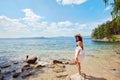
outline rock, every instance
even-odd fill
[[[31,67],[28,65],[24,65],[21,70],[22,72],[26,70],[33,69],[33,67]]]
[[[116,69],[111,69],[112,71],[116,71]]]
[[[17,78],[21,73],[22,72],[18,72],[13,74],[13,78]]]
[[[36,68],[39,68],[40,69],[46,66],[44,65],[36,65],[35,69]]]
[[[3,75],[0,70],[0,80],[4,80],[4,76]]]
[[[46,62],[39,61],[35,67],[38,68],[42,68],[47,66],[49,64]]]
[[[4,75],[10,74],[16,71],[17,70],[12,69],[14,70],[10,69],[12,70],[6,70],[2,73],[4,73]]]
[[[11,66],[11,63],[10,62],[6,62],[2,61],[4,62],[0,62],[0,67],[2,68],[6,68]]]
[[[12,61],[13,64],[18,64],[19,62],[15,60],[16,61]]]
[[[67,76],[65,80],[71,80],[70,77],[71,76]]]
[[[55,68],[55,65],[51,64],[48,64],[47,67],[50,68]]]
[[[66,70],[63,68],[61,68],[57,67],[59,68],[54,68],[53,71],[57,73],[64,72]]]
[[[59,78],[68,76],[68,74],[66,73],[59,73],[55,75],[57,76],[55,77]]]
[[[29,58],[29,56],[26,56],[26,62],[30,64],[35,64],[38,58],[36,57]]]
[[[120,50],[115,50],[116,54],[119,54],[120,56]]]
[[[24,78],[25,78],[35,73],[35,70],[33,69],[28,69],[30,70],[25,70],[25,71],[21,73],[21,77]]]
[[[73,80],[85,80],[83,76],[82,76],[77,73],[78,74],[74,74],[70,76],[70,79]]]
[[[63,62],[58,60],[53,60],[53,64],[60,63],[58,64],[63,64]]]
[[[63,64],[56,64],[57,67],[65,68],[65,65]]]

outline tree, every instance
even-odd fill
[[[113,9],[111,13],[112,17],[115,18],[118,16],[120,16],[120,0],[114,0],[113,3],[110,4],[113,6]],[[108,5],[109,0],[103,0],[105,4],[105,6]]]

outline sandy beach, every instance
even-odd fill
[[[91,55],[86,55],[86,56],[81,66],[82,66],[82,73],[84,74],[84,78],[86,78],[83,80],[120,80],[120,55],[118,54],[89,54]],[[12,78],[9,80],[16,80],[20,79],[21,80],[21,79],[26,80],[70,80],[70,76],[75,74],[77,73],[77,69],[75,64],[61,64],[57,63],[59,64],[49,64],[46,66],[39,69],[33,74],[24,78]],[[67,59],[65,60],[64,58],[64,61],[67,61]],[[36,65],[32,65],[30,66],[34,66]]]

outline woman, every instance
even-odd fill
[[[77,44],[76,50],[75,53],[75,64],[77,64],[78,72],[80,76],[81,74],[81,62],[84,56],[84,51],[82,50],[84,50],[82,36],[80,34],[76,34],[75,37]]]

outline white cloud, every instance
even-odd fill
[[[107,11],[111,9],[111,6],[107,6],[105,9],[105,11]]]
[[[10,31],[17,32],[24,32],[28,31],[27,26],[24,24],[20,23],[19,19],[11,19],[5,16],[0,16],[0,23],[1,29],[8,31],[12,32]]]
[[[76,5],[81,4],[87,1],[88,0],[56,0],[57,2],[58,3],[63,5],[67,5],[76,4]]]
[[[66,21],[62,22],[58,22],[57,25],[60,26],[67,26],[65,27],[70,26],[73,24],[69,21]]]
[[[21,10],[25,13],[25,16],[23,18],[13,19],[6,16],[0,16],[0,31],[3,31],[4,31],[4,35],[3,32],[0,33],[0,37],[23,37],[38,36],[50,36],[48,37],[57,36],[72,36],[77,33],[80,33],[84,35],[85,34],[86,36],[86,33],[81,30],[86,29],[87,25],[88,24],[82,24],[75,22],[75,23],[68,20],[64,21],[54,22],[49,23],[46,21],[41,20],[42,17],[36,14],[30,9],[25,9]]]
[[[83,29],[87,28],[87,24],[83,24],[75,23],[75,26],[79,29]]]
[[[25,14],[25,18],[22,19],[29,22],[35,22],[44,17],[39,16],[36,14],[30,9],[24,9],[22,10]]]

